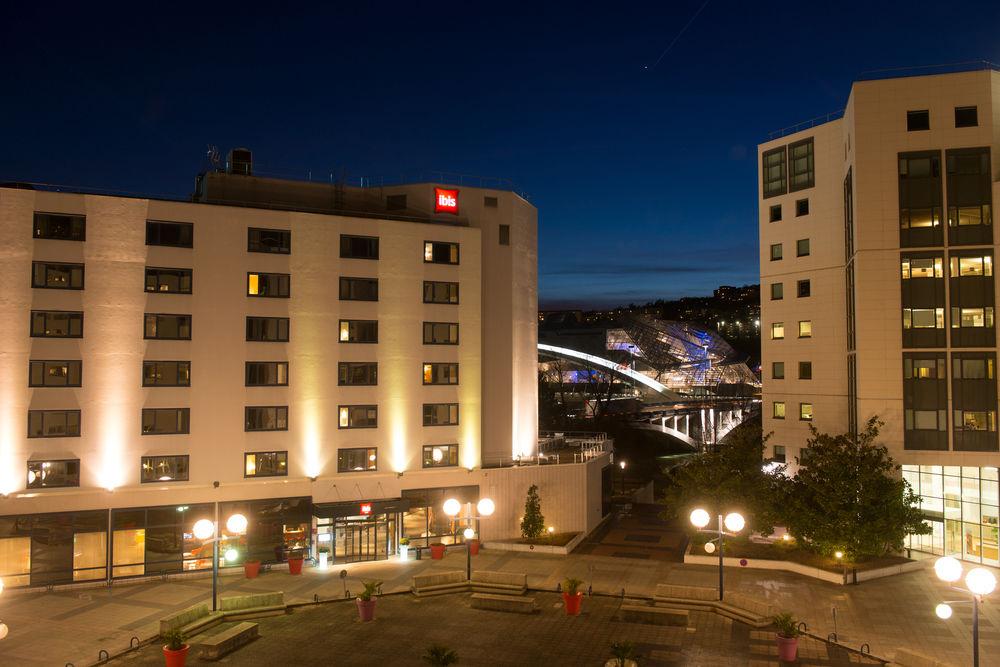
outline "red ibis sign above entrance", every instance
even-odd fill
[[[360,503],[360,516],[370,516],[372,513],[372,503]]]

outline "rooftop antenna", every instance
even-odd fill
[[[220,151],[216,145],[208,145],[206,156],[209,162],[214,169],[219,170],[221,169],[221,162]]]

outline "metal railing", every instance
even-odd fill
[[[840,118],[843,116],[845,109],[841,109],[803,121],[794,125],[789,126],[770,132],[768,136],[768,140],[773,140],[832,121]]]
[[[1000,71],[1000,65],[986,60],[975,60],[954,63],[874,69],[863,72],[857,77],[856,81],[865,81],[943,74],[988,70]]]

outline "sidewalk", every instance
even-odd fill
[[[936,579],[929,561],[923,570],[845,588],[787,573],[747,569],[726,571],[726,590],[747,592],[769,600],[807,622],[811,632],[823,637],[834,631],[831,609],[837,607],[837,630],[840,641],[856,648],[867,642],[874,655],[891,658],[897,646],[904,646],[958,664],[971,663],[971,607],[956,605],[953,618],[942,622],[933,614],[936,603],[955,596]],[[0,665],[87,665],[95,663],[102,648],[114,655],[128,647],[131,636],[144,640],[157,634],[159,617],[210,598],[210,576],[53,593],[8,591],[0,597],[0,618],[11,628],[8,637],[0,642]],[[521,552],[498,552],[485,549],[473,559],[473,568],[528,573],[529,588],[554,589],[567,575],[582,579],[596,592],[651,597],[657,583],[717,586],[716,568],[659,561],[591,555],[560,556]],[[411,576],[429,571],[465,570],[466,553],[456,548],[441,561],[385,561],[332,566],[324,572],[310,567],[296,578],[279,569],[247,581],[240,570],[219,580],[222,596],[254,592],[283,591],[289,604],[344,596],[344,582],[352,594],[359,592],[361,579],[381,579],[384,593],[409,589]],[[982,605],[980,636],[983,665],[1000,665],[1000,614],[995,603]],[[347,580],[339,579],[340,570],[347,570]]]

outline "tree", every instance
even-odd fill
[[[803,464],[793,481],[786,514],[786,524],[792,535],[804,545],[827,555],[840,550],[851,563],[866,557],[878,557],[901,550],[907,534],[926,534],[930,532],[917,505],[919,498],[898,474],[899,467],[889,455],[886,448],[876,442],[883,422],[872,416],[860,433],[833,435],[821,433],[810,425],[811,436],[803,453]]]
[[[544,530],[544,517],[541,512],[540,501],[537,491],[537,485],[531,485],[528,490],[526,498],[524,514],[520,525],[522,537],[529,539],[536,539],[541,536]]]
[[[768,437],[763,437],[760,420],[753,420],[740,425],[731,432],[716,451],[697,454],[668,472],[669,483],[662,501],[665,506],[662,516],[668,520],[685,516],[695,507],[702,507],[713,514],[737,511],[743,514],[751,531],[766,534],[773,532],[774,525],[781,522],[781,507],[789,485],[782,466],[768,473],[762,468],[764,447]]]

